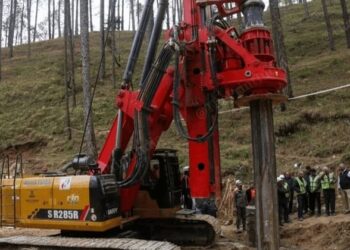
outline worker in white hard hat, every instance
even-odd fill
[[[193,207],[193,203],[190,192],[189,179],[189,166],[185,166],[186,167],[183,167],[182,185],[182,186],[183,204],[185,209],[192,209]]]
[[[285,186],[284,176],[282,175],[278,177],[277,178],[277,185],[278,197],[279,217],[279,222],[280,226],[283,226],[283,221],[286,223],[290,222],[289,221],[288,204],[289,192],[288,188],[286,191]]]
[[[237,232],[240,232],[240,228],[241,224],[244,232],[246,228],[246,211],[247,201],[246,192],[243,191],[243,188],[242,183],[240,180],[236,180],[236,187],[234,195],[234,206],[235,204],[237,214],[236,215],[236,222]]]

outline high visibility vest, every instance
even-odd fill
[[[310,177],[310,190],[311,192],[320,191],[316,189],[318,189],[318,179],[319,179],[316,175],[315,177],[311,176]]]
[[[330,183],[330,187],[331,189],[335,189],[336,178],[335,177],[333,172],[331,172],[330,174],[329,172]]]
[[[330,177],[328,175],[324,175],[321,181],[322,190],[323,189],[329,189],[330,187],[331,182],[330,181]]]
[[[299,177],[296,177],[296,179],[298,183],[300,191],[299,195],[300,194],[305,194],[306,192],[306,188],[305,188],[307,184],[304,178],[303,177],[301,181]]]

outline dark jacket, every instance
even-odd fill
[[[246,193],[242,190],[238,190],[235,192],[235,196],[234,198],[236,207],[245,207],[247,206],[247,202]]]

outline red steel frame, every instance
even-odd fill
[[[271,36],[268,30],[264,28],[254,28],[246,30],[237,40],[230,35],[234,28],[224,30],[217,27],[211,31],[201,21],[200,10],[207,5],[214,3],[222,16],[229,15],[240,11],[239,7],[243,0],[184,0],[183,5],[183,20],[180,24],[179,40],[186,44],[185,52],[180,61],[181,75],[180,104],[181,112],[187,126],[189,136],[194,137],[206,134],[208,130],[205,105],[205,91],[214,90],[221,94],[220,98],[230,97],[235,93],[244,96],[259,95],[273,93],[280,93],[286,84],[286,73],[275,66]],[[221,194],[219,132],[217,127],[213,134],[211,142],[199,142],[189,141],[190,188],[192,197],[207,198],[214,194],[219,198]],[[149,122],[151,145],[151,151],[155,150],[161,134],[169,128],[173,119],[172,98],[174,70],[169,68],[163,78],[152,104],[153,109]],[[116,99],[117,106],[121,109],[124,114],[122,130],[122,150],[126,149],[133,132],[133,123],[134,109],[140,109],[143,105],[137,101],[138,91],[121,90]],[[116,118],[99,156],[98,163],[102,173],[109,173],[112,153],[115,146],[117,117]],[[121,211],[126,212],[132,210],[139,188],[139,184],[129,188],[122,188],[120,193]],[[216,62],[219,69],[216,76],[218,84],[215,84],[211,78],[209,68],[209,54],[208,41],[212,39],[214,35],[216,43]],[[210,165],[210,153],[214,160],[214,176],[211,176]],[[205,51],[205,72],[200,72],[203,62],[202,51]],[[235,7],[229,11],[223,7],[227,3],[234,3]],[[129,171],[133,169],[135,162],[132,161]],[[194,31],[198,31],[198,37],[193,37]]]

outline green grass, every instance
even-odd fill
[[[12,145],[19,145],[28,142],[42,142],[36,148],[16,147],[25,152],[28,172],[47,168],[54,169],[70,159],[78,152],[82,133],[82,98],[79,38],[77,36],[75,50],[76,80],[78,93],[77,98],[77,107],[72,110],[73,141],[67,140],[64,128],[65,114],[63,72],[63,39],[58,39],[32,44],[32,58],[26,58],[26,45],[16,47],[13,59],[7,59],[7,49],[3,49],[3,79],[0,83],[0,149],[4,150]],[[347,116],[350,111],[350,89],[343,90],[315,97],[290,102],[287,111],[282,113],[277,107],[275,111],[275,119],[277,163],[279,171],[290,169],[295,162],[314,165],[345,160],[350,162],[350,148],[348,144],[350,131],[350,120]],[[338,2],[329,7],[334,27],[336,51],[332,52],[328,50],[327,35],[320,2],[315,0],[309,4],[311,16],[304,20],[303,5],[293,5],[281,9],[286,44],[295,96],[348,83],[350,76],[350,50],[346,48],[340,6]],[[252,161],[249,111],[222,114],[219,121],[222,169],[232,173],[237,171],[240,176],[249,179]],[[117,90],[113,88],[111,80],[111,62],[110,49],[107,49],[107,62],[106,79],[98,84],[94,105],[94,120],[99,149],[102,146],[116,112],[114,101]],[[174,148],[178,150],[181,164],[187,164],[188,160],[187,142],[178,136],[173,126],[160,139],[159,147]],[[91,80],[95,79],[99,58],[99,44],[98,33],[92,33],[90,37],[91,69]],[[132,33],[122,32],[118,37],[121,64],[125,66],[131,44]],[[136,86],[141,74],[142,66],[140,62],[133,78]],[[123,68],[117,68],[118,87],[121,82]],[[232,109],[232,103],[221,103],[221,110]],[[265,20],[269,23],[269,16],[267,12]],[[142,53],[139,62],[143,61],[144,53]],[[12,149],[5,152],[13,152]]]

